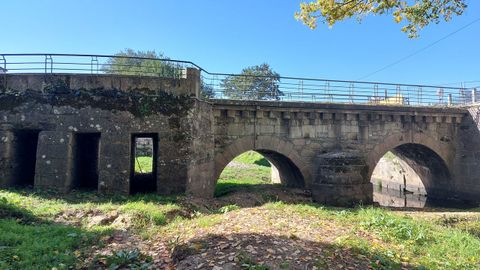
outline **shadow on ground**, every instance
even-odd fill
[[[254,234],[231,234],[227,235],[210,235],[206,237],[193,239],[186,243],[175,247],[172,256],[178,269],[306,269],[400,269],[401,265],[391,260],[383,254],[372,253],[367,250],[354,249],[322,242],[310,241],[293,237],[289,238],[281,236]],[[403,264],[404,269],[414,268],[411,265]],[[213,268],[216,266],[221,268]]]

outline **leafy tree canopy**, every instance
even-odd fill
[[[300,11],[295,13],[295,18],[301,21],[312,29],[316,29],[319,18],[324,18],[321,22],[327,24],[331,27],[337,22],[355,16],[360,22],[366,15],[373,14],[381,15],[386,14],[392,14],[395,22],[398,23],[405,22],[401,30],[406,33],[411,38],[418,37],[418,31],[431,23],[438,23],[441,21],[449,21],[455,15],[461,15],[467,6],[466,0],[407,0],[403,1],[399,0],[315,0],[317,1],[303,2],[300,5]]]
[[[136,75],[171,77],[181,76],[180,66],[178,67],[173,63],[165,61],[159,61],[154,59],[170,59],[162,54],[164,53],[158,53],[154,51],[136,51],[132,49],[127,49],[116,54],[114,56],[133,57],[139,57],[137,58],[110,58],[104,66],[104,71],[109,74]],[[151,59],[140,59],[142,58],[153,58]]]
[[[113,57],[108,60],[103,69],[105,73],[110,74],[133,75],[160,76],[160,77],[179,78],[182,74],[182,68],[176,65],[172,62],[155,60],[160,59],[168,60],[171,59],[167,57],[162,53],[158,53],[154,51],[136,51],[132,49],[127,49],[114,55],[123,57]],[[212,87],[201,81],[200,88],[200,96],[205,99],[214,98],[214,91]]]
[[[202,79],[200,86],[200,94],[201,98],[206,99],[211,99],[215,97],[215,92],[212,86],[208,84],[206,84]]]
[[[280,75],[272,70],[268,64],[264,63],[264,64],[248,67],[242,70],[241,74],[233,76],[227,76],[221,83],[221,87],[225,90],[225,95],[230,98],[237,99],[277,100],[279,100],[283,93],[279,88]]]

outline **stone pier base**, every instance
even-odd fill
[[[367,183],[365,184],[314,184],[312,187],[312,197],[314,201],[318,203],[325,204],[333,206],[339,206],[348,207],[358,205],[368,205],[373,203],[373,187],[371,183]]]
[[[335,206],[341,206],[348,207],[360,204],[373,204],[373,187],[367,178],[368,168],[363,158],[360,154],[347,152],[335,152],[319,155],[316,161],[318,165],[317,173],[312,184],[312,192],[313,200],[319,203]]]

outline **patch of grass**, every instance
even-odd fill
[[[361,228],[377,234],[388,243],[393,243],[386,247],[397,256],[410,258],[414,258],[413,262],[428,269],[478,269],[480,262],[480,239],[476,238],[465,232],[458,229],[444,228],[426,220],[415,220],[410,217],[397,215],[382,209],[370,208],[361,209],[355,213],[351,220],[357,221]],[[375,248],[375,245],[370,244],[370,247]]]
[[[150,156],[139,156],[135,158],[135,172],[138,173],[143,173],[143,174],[147,173],[151,173],[153,170],[153,158]]]
[[[237,254],[237,258],[242,269],[251,270],[268,270],[269,268],[268,266],[262,265],[257,264],[257,263],[250,255],[243,251],[242,251]]]
[[[218,180],[215,191],[215,195],[217,198],[238,190],[249,190],[254,189],[259,185],[271,184],[271,165],[262,155],[254,151],[248,151],[234,158],[233,162],[243,164],[249,165],[248,168],[243,168],[235,166],[227,166],[223,171]]]
[[[50,269],[54,267],[58,269],[67,269],[74,266],[78,263],[80,255],[90,247],[94,239],[98,239],[100,232],[89,232],[75,227],[52,224],[23,225],[12,219],[0,220],[0,269]]]
[[[266,167],[271,167],[271,165],[266,158],[259,153],[254,151],[248,151],[244,153],[243,153],[235,158],[233,161],[236,162],[246,164],[253,164]]]
[[[111,255],[97,256],[93,262],[90,268],[106,268],[110,270],[125,269],[150,269],[152,262],[152,258],[141,253],[137,248],[133,250],[122,250],[118,251]]]
[[[240,207],[238,205],[234,204],[232,205],[228,205],[224,206],[219,209],[218,210],[219,213],[223,213],[223,214],[233,211],[240,209]]]
[[[171,211],[182,209],[179,205],[171,204],[158,205],[152,202],[146,202],[139,201],[135,202],[129,202],[115,207],[121,212],[130,214],[134,216],[135,227],[146,227],[150,225],[165,225],[167,222],[167,218],[166,214]]]
[[[447,227],[456,228],[466,232],[480,239],[480,217],[445,217],[445,216],[436,222],[440,225]]]
[[[319,220],[321,226],[341,226],[347,228],[351,228],[351,232],[344,237],[337,239],[339,246],[352,249],[372,259],[372,269],[400,269],[401,263],[408,263],[420,269],[480,269],[480,238],[476,237],[474,232],[479,225],[478,218],[455,221],[446,228],[443,223],[430,219],[420,220],[384,209],[371,207],[365,208],[349,209],[325,207],[315,204],[288,204],[281,202],[274,202],[263,206],[267,209],[281,211],[284,215],[293,216],[297,215],[312,220],[312,223]],[[374,237],[373,239],[364,237],[365,234]],[[359,235],[358,232],[366,232]]]
[[[202,216],[192,219],[191,222],[197,225],[202,228],[206,228],[211,227],[221,222],[221,220],[219,216],[213,215],[202,215]]]
[[[85,250],[89,251],[93,243],[99,244],[101,237],[112,233],[110,226],[99,226],[87,227],[87,213],[106,213],[113,210],[132,216],[133,228],[141,235],[149,235],[145,233],[156,227],[163,226],[176,217],[168,217],[171,212],[175,213],[181,210],[181,206],[175,203],[177,198],[173,196],[161,196],[153,194],[129,196],[104,196],[91,192],[73,192],[69,194],[63,194],[51,191],[23,190],[0,190],[0,269],[50,269],[54,267],[58,269],[67,269],[76,265],[79,261],[83,261],[88,254]],[[57,217],[66,212],[77,213],[81,225],[77,226],[62,225],[54,223]]]
[[[24,190],[2,190],[0,196],[0,269],[65,269],[87,259],[88,250],[92,245],[100,242],[101,236],[109,233],[108,226],[88,228],[82,223],[76,227],[52,223],[57,215],[67,211],[77,210],[82,211],[90,209],[106,213],[113,210],[133,216],[133,228],[128,232],[147,237],[156,237],[160,235],[168,240],[179,236],[186,239],[225,221],[225,217],[250,214],[248,210],[236,211],[239,207],[233,202],[218,209],[214,207],[192,213],[196,209],[187,209],[177,202],[178,198],[174,196],[161,196],[153,194],[129,196],[100,196],[93,193],[75,192],[67,195],[46,191]],[[400,269],[404,263],[416,269],[478,269],[480,264],[480,239],[478,235],[480,228],[480,218],[477,214],[461,218],[417,219],[384,209],[370,207],[353,209],[327,207],[312,203],[287,204],[272,198],[272,202],[265,204],[261,210],[262,215],[272,215],[272,221],[280,214],[294,219],[307,220],[309,225],[321,227],[328,226],[343,229],[342,236],[334,240],[334,248],[349,249],[352,253],[370,259],[372,269]],[[243,186],[247,192],[262,192],[257,185],[266,183],[257,177],[263,171],[256,166],[254,172],[243,172],[237,168],[226,168],[226,176],[218,183],[226,183],[220,190],[224,194]],[[120,253],[100,258],[96,262],[114,269],[118,267],[140,268],[149,263],[148,259],[132,251],[123,251]],[[244,257],[241,261],[244,269],[266,269],[264,265],[258,265]],[[289,239],[301,239],[302,235],[295,232],[289,232]],[[321,269],[326,262],[316,258],[316,267]],[[171,246],[177,246],[180,241],[177,237]],[[273,232],[278,224],[274,222],[270,225]]]
[[[361,219],[361,225],[366,228],[375,230],[380,234],[382,238],[388,241],[406,241],[411,242],[417,245],[421,245],[432,240],[433,233],[430,227],[426,224],[422,222],[417,222],[408,217],[399,218],[399,217],[386,212],[382,209],[368,208],[359,210],[358,215]]]
[[[262,166],[255,165],[247,170],[241,169],[234,167],[226,167],[221,174],[216,186],[215,192],[215,196],[219,197],[240,189],[254,189],[256,185],[260,185],[271,184],[271,175],[270,168]]]
[[[13,219],[20,223],[25,224],[29,224],[33,223],[38,222],[38,219],[29,211],[25,209],[21,208],[19,208],[15,205],[11,203],[4,197],[0,197],[0,219]]]

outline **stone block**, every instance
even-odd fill
[[[291,119],[291,113],[289,112],[282,112],[282,119]]]
[[[373,203],[373,187],[371,183],[359,184],[351,185],[353,184],[321,184],[315,183],[311,185],[312,198],[315,202],[331,206],[346,207],[352,207],[358,205],[368,205]]]

